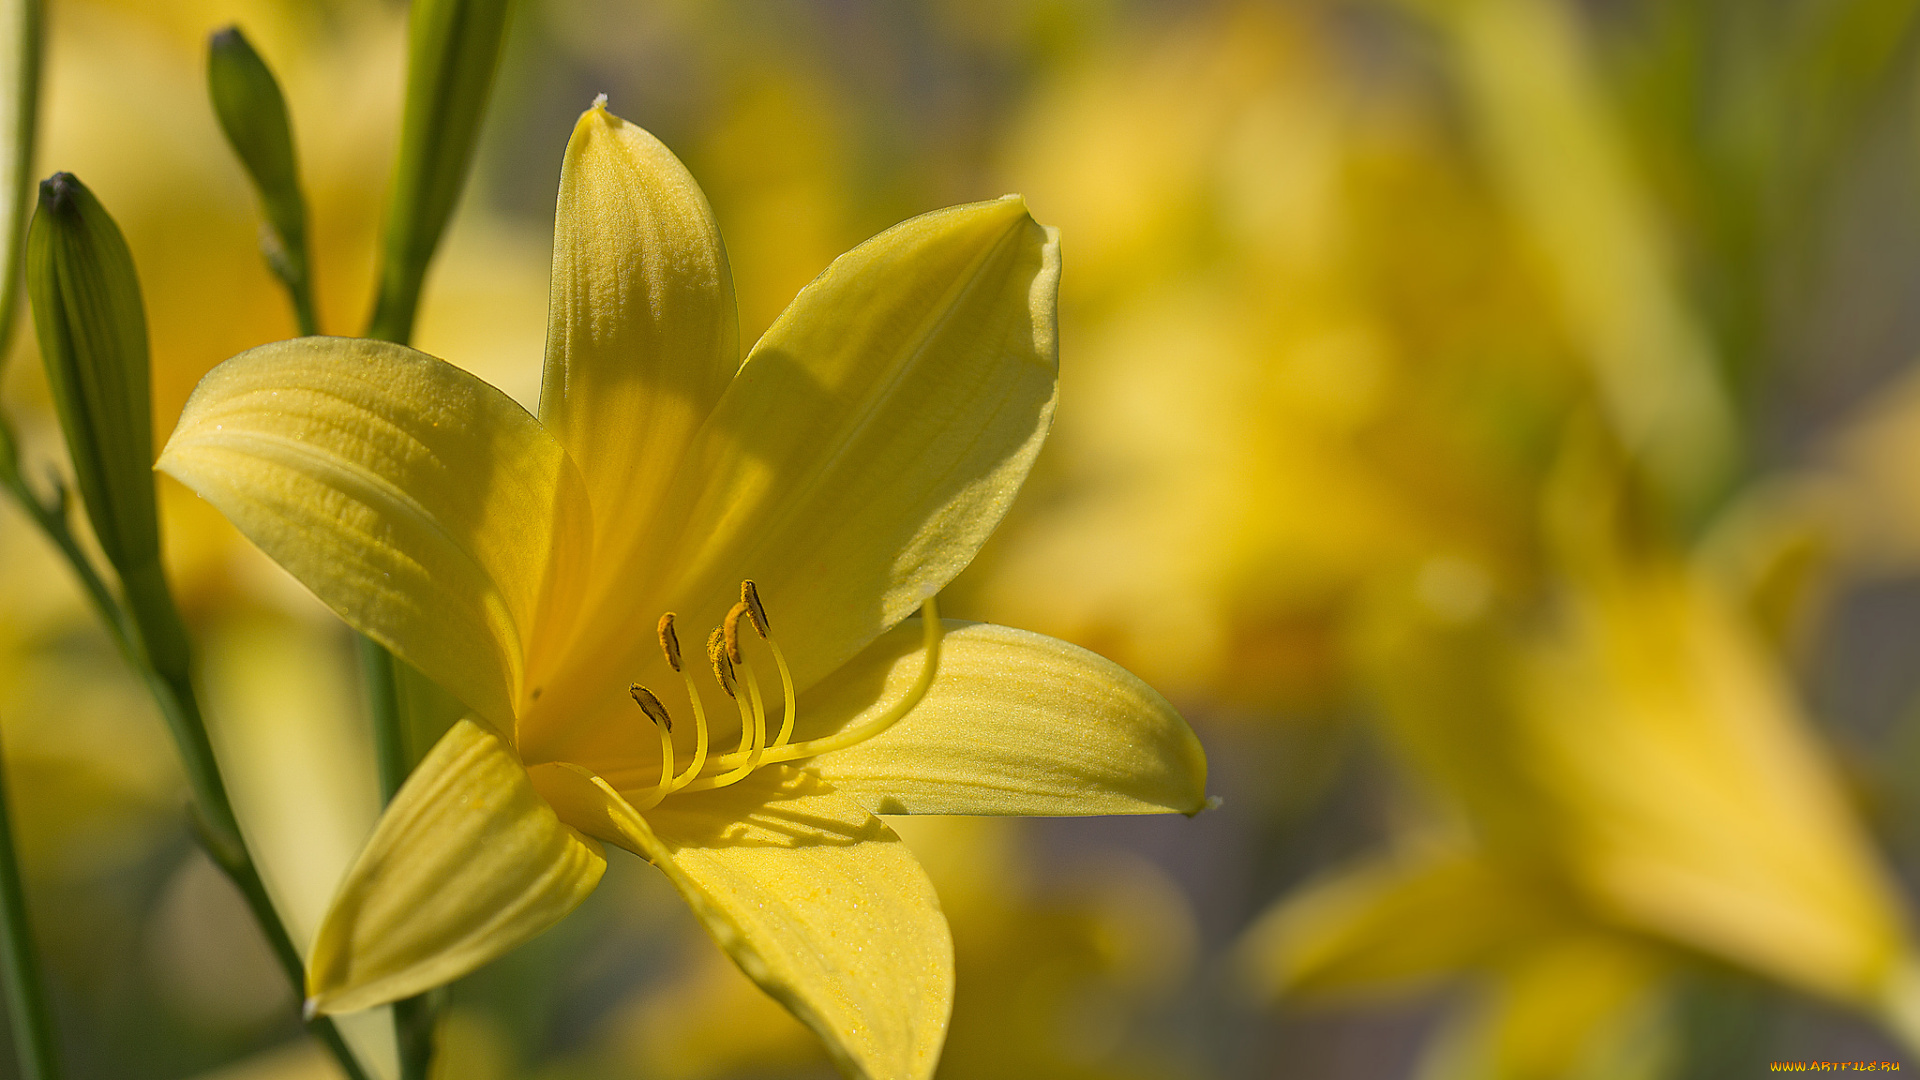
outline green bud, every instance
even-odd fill
[[[367,336],[404,343],[409,340],[424,276],[464,185],[499,61],[511,0],[414,0],[410,14],[408,78],[400,144],[385,222],[379,292]]]
[[[85,508],[102,549],[117,570],[152,566],[158,559],[158,531],[154,489],[147,333],[140,290],[129,248],[115,223],[91,192],[69,173],[58,173],[40,184],[39,205],[28,231],[25,276],[39,346]]]
[[[272,234],[263,243],[269,264],[293,292],[297,306],[302,302],[310,275],[306,234],[307,209],[300,185],[287,105],[274,75],[236,26],[213,33],[209,41],[207,77],[210,97],[219,123],[259,195]],[[311,312],[302,312],[303,325]]]

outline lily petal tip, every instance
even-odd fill
[[[1185,816],[1192,818],[1202,813],[1216,810],[1224,805],[1224,799],[1216,794],[1205,798],[1194,810],[1187,812]]]
[[[607,93],[601,91],[593,100],[589,110],[606,111],[609,98]]]
[[[303,1022],[311,1023],[320,1015],[320,998],[310,996],[305,999],[302,1005],[301,1012]]]

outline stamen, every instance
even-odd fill
[[[670,733],[672,729],[671,718],[664,706],[654,694],[646,688],[634,683],[630,688],[630,695],[654,723],[661,726]]]
[[[766,731],[765,719],[756,678],[743,658],[742,667],[748,677],[746,696],[733,694],[741,719],[741,741],[737,752],[718,760],[727,762],[738,761],[738,765],[723,773],[693,780],[681,789],[692,792],[716,789],[738,782],[759,767],[765,749]],[[722,652],[721,661],[727,660]],[[715,638],[720,636],[716,629]]]
[[[680,646],[673,625],[676,614],[669,612],[661,616],[657,625],[657,633],[663,653],[674,671],[680,672],[682,668]]]
[[[672,789],[674,782],[674,754],[670,733],[671,724],[666,709],[650,691],[636,683],[630,687],[630,694],[646,715],[654,722],[660,738],[661,778],[648,793],[633,804],[635,810],[643,812],[658,805]]]
[[[706,764],[709,746],[709,731],[702,702],[693,678],[689,671],[679,669],[691,703],[695,719],[695,747],[693,757],[687,769],[673,781],[672,790],[679,790],[687,786]]]
[[[744,607],[759,636],[765,641],[773,655],[782,683],[784,712],[780,733],[771,745],[775,749],[786,746],[793,730],[796,716],[796,695],[789,667],[779,646],[770,636],[770,623],[754,582],[749,579],[742,581],[740,606]]]
[[[738,624],[742,615],[748,612],[747,604],[743,601],[735,604],[727,613],[722,623],[723,639],[729,659],[738,666],[742,661],[742,654],[739,647]]]
[[[637,810],[651,809],[672,792],[713,790],[739,782],[763,765],[806,758],[855,745],[887,730],[923,702],[936,676],[944,631],[934,595],[923,600],[920,615],[923,623],[922,668],[909,692],[881,715],[832,735],[790,744],[797,712],[796,689],[785,656],[770,634],[769,622],[753,581],[742,581],[741,599],[707,638],[708,658],[721,688],[735,703],[740,716],[740,743],[733,753],[709,758],[709,731],[700,694],[691,673],[682,664],[671,612],[660,617],[658,628],[661,647],[670,665],[682,676],[695,717],[695,749],[687,768],[675,776],[670,716],[655,695],[636,684],[632,696],[662,733],[662,779],[634,805]],[[782,680],[784,715],[778,736],[769,744],[765,703],[756,672],[740,648],[738,625],[742,616],[747,617],[771,651]],[[745,674],[745,694],[740,693],[740,675]],[[717,770],[711,775],[700,775],[710,766]]]
[[[732,665],[721,628],[716,627],[710,635],[707,645],[708,658],[715,672],[716,678],[729,697],[736,697]]]
[[[745,672],[747,689],[755,726],[755,744],[744,769],[750,773],[759,766],[762,755],[767,748],[766,713],[758,680],[753,668],[743,657],[741,661],[741,671]]]
[[[778,645],[769,636],[767,643],[773,655],[782,684],[784,712],[781,729],[774,743],[775,749],[786,746],[793,731],[797,712],[796,692],[790,670]]]
[[[757,632],[762,639],[767,639],[770,632],[770,625],[764,608],[759,597],[756,585],[749,579],[741,582],[741,602],[746,606],[747,612]]]

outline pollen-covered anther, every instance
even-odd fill
[[[726,645],[723,629],[716,627],[709,636],[707,647],[708,658],[713,668],[718,682],[729,697],[736,697],[734,674],[730,653]]]
[[[770,626],[765,609],[760,599],[756,585],[751,579],[741,581],[741,601],[758,635],[763,639],[768,639],[770,632]]]
[[[658,782],[634,802],[635,809],[644,811],[653,808],[673,790],[675,779],[673,769],[675,756],[671,736],[671,721],[665,708],[651,691],[637,684],[631,684],[630,695],[655,726],[659,742],[660,772]]]
[[[677,672],[682,670],[681,651],[674,625],[675,614],[669,611],[661,616],[657,625],[657,634],[662,651],[673,670]]]
[[[745,602],[741,601],[732,606],[723,620],[721,629],[728,659],[735,665],[742,664],[743,658],[740,649],[740,643],[738,627],[742,616],[748,614],[749,609]]]
[[[660,725],[668,732],[672,732],[672,722],[669,714],[663,703],[649,689],[634,683],[630,688],[630,695],[651,720]]]

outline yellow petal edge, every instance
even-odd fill
[[[925,699],[895,725],[871,740],[814,759],[808,767],[879,814],[1070,815],[1197,813],[1206,807],[1207,763],[1198,738],[1167,700],[1123,668],[1087,650],[1050,637],[1004,626],[947,620],[935,679]],[[908,692],[924,663],[918,618],[899,625],[802,698],[798,713],[803,718],[842,720],[833,727],[857,723],[888,708]]]
[[[563,823],[535,790],[524,767],[496,734],[471,720],[461,720],[442,738],[400,789],[335,898],[315,942],[308,971],[308,1010],[317,1013],[352,1012],[415,994],[458,978],[540,934],[573,910],[597,886],[606,866],[601,844]]]
[[[637,852],[664,871],[718,944],[747,975],[815,1032],[845,1074],[864,1080],[928,1080],[934,1072],[945,1035],[953,994],[953,950],[947,924],[926,873],[893,831],[858,804],[802,770],[772,766],[736,786],[673,800],[641,817],[602,780],[575,766],[548,763],[533,768],[535,782],[566,818],[587,832]]]

